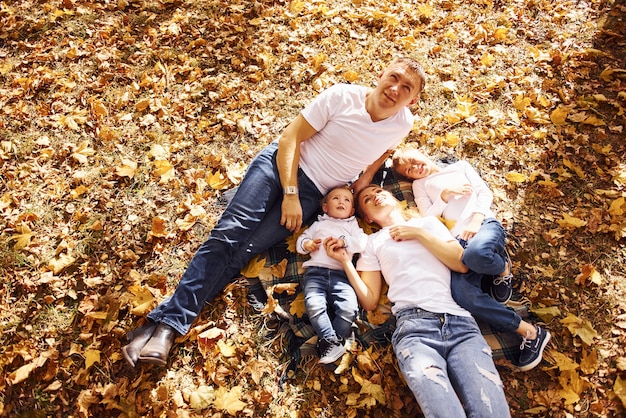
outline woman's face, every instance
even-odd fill
[[[379,186],[371,185],[363,189],[358,196],[358,204],[361,212],[366,221],[371,222],[377,222],[386,217],[392,211],[398,207],[398,201],[391,193]]]
[[[426,155],[416,150],[410,150],[405,153],[402,158],[402,162],[397,166],[397,171],[404,176],[409,179],[415,180],[423,178],[427,176],[431,173],[431,161]]]

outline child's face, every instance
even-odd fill
[[[421,152],[414,150],[410,150],[405,152],[400,164],[395,168],[399,173],[409,179],[415,180],[423,178],[427,176],[431,173],[431,167],[429,158]]]
[[[354,214],[353,200],[353,196],[350,190],[346,188],[341,188],[330,191],[326,200],[322,205],[323,211],[328,215],[334,218],[344,219],[348,218]]]

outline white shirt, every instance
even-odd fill
[[[488,186],[473,167],[467,161],[461,160],[444,168],[440,171],[429,175],[424,178],[416,180],[411,184],[416,204],[422,216],[440,216],[447,220],[454,221],[451,232],[454,237],[458,236],[470,222],[474,213],[481,213],[487,218],[496,216],[490,208],[493,200],[493,195]],[[472,196],[466,197],[450,198],[447,204],[441,198],[441,191],[449,187],[470,183],[473,189]]]
[[[352,181],[368,166],[375,161],[388,150],[395,148],[410,131],[413,125],[414,117],[407,107],[384,120],[373,122],[365,106],[366,95],[370,89],[362,86],[346,84],[337,84],[319,94],[302,112],[304,118],[318,132],[312,137],[301,144],[300,167],[324,195],[332,188]]]
[[[309,252],[304,249],[303,244],[306,240],[311,240],[319,238],[323,240],[328,237],[342,238],[346,244],[346,250],[351,254],[359,253],[363,251],[367,242],[368,237],[358,224],[358,222],[354,216],[346,219],[340,219],[331,217],[325,214],[319,216],[317,221],[315,222],[300,235],[297,241],[296,246],[297,251],[302,254],[306,254]],[[310,253],[311,258],[303,263],[303,267],[308,267],[312,266],[340,270],[344,270],[340,262],[328,256],[322,245],[317,251]]]
[[[470,316],[470,313],[458,305],[452,297],[450,285],[451,271],[425,247],[417,240],[394,241],[389,234],[389,227],[385,227],[374,234],[370,235],[365,249],[358,260],[356,268],[360,271],[380,271],[389,287],[387,295],[389,299],[393,304],[392,311],[395,315],[402,308],[417,307],[434,313],[447,313],[462,316]],[[412,218],[405,224],[426,229],[431,233],[446,241],[454,239],[444,225],[435,217]]]

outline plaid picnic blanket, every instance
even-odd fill
[[[291,360],[282,377],[289,371],[297,368],[303,358],[317,355],[316,348],[317,338],[304,309],[303,284],[303,269],[302,264],[308,257],[295,252],[295,235],[276,245],[260,256],[265,259],[264,272],[257,278],[248,279],[251,292],[263,291],[270,297],[263,312],[275,314],[279,319],[280,325],[277,331],[284,341],[283,348]],[[389,344],[395,327],[395,319],[391,312],[391,303],[383,296],[377,310],[368,313],[361,308],[353,327],[353,338],[365,349],[374,344]],[[493,351],[494,359],[507,359],[515,365],[520,355],[520,337],[513,333],[500,333],[487,324],[479,323],[481,331]],[[374,182],[389,191],[401,201],[406,202],[408,207],[415,207],[412,190],[410,182],[397,179],[388,164],[375,175]],[[528,301],[515,296],[507,305],[508,308],[516,310],[522,318],[529,318]],[[365,232],[371,232],[371,226],[363,224]]]

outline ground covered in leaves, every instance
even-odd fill
[[[128,416],[406,417],[418,414],[417,405],[400,379],[389,348],[360,353],[343,374],[334,374],[308,362],[281,388],[277,378],[284,366],[280,340],[267,338],[268,317],[255,313],[246,301],[243,282],[236,282],[205,310],[191,333],[178,341],[167,369],[147,366],[129,369],[120,354],[124,336],[158,302],[173,290],[185,266],[220,214],[220,193],[238,183],[247,164],[319,92],[335,82],[373,83],[385,64],[397,53],[415,55],[424,63],[429,80],[420,104],[414,110],[420,117],[407,141],[425,146],[432,154],[452,154],[472,161],[495,190],[497,210],[510,232],[510,245],[521,294],[529,298],[535,314],[554,333],[543,363],[533,371],[519,374],[503,361],[498,363],[513,416],[619,416],[626,402],[626,297],[625,293],[626,173],[624,132],[626,101],[625,28],[626,5],[623,0],[552,1],[428,0],[245,0],[54,0],[0,0],[0,414],[8,416]]]

